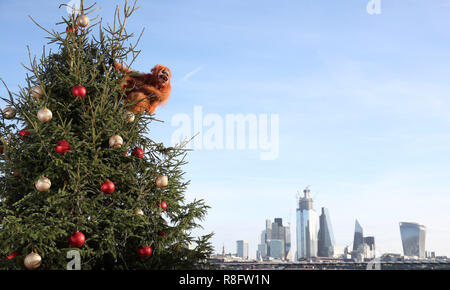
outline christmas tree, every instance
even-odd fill
[[[67,253],[76,250],[81,258],[81,269],[192,269],[208,267],[207,258],[211,252],[210,236],[192,237],[192,231],[205,216],[208,207],[203,200],[186,201],[184,193],[189,182],[183,180],[186,151],[183,143],[169,148],[153,140],[149,128],[152,123],[155,108],[166,101],[170,92],[170,69],[158,65],[150,74],[143,74],[126,69],[131,66],[139,54],[136,48],[142,33],[135,43],[131,43],[132,34],[126,33],[125,24],[138,7],[126,3],[123,11],[116,9],[114,23],[103,27],[102,22],[88,17],[96,10],[94,6],[88,7],[81,1],[81,8],[59,23],[60,31],[49,31],[34,22],[49,34],[50,44],[58,48],[53,52],[44,52],[41,60],[30,57],[29,74],[26,78],[27,85],[14,94],[5,85],[10,98],[2,98],[8,105],[2,111],[0,160],[0,225],[0,269],[66,269],[70,258]]]

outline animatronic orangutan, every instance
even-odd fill
[[[121,88],[126,90],[127,96],[126,101],[134,103],[130,108],[135,112],[153,114],[158,106],[165,104],[168,100],[170,95],[171,89],[170,81],[171,75],[170,69],[162,65],[156,65],[149,74],[132,71],[118,63],[115,63],[114,67],[124,73],[125,77],[121,84]]]

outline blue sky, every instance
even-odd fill
[[[204,198],[212,207],[200,233],[215,231],[213,242],[219,251],[224,244],[228,251],[235,252],[235,240],[249,239],[251,256],[255,255],[257,243],[266,218],[281,217],[295,229],[296,192],[310,184],[317,212],[323,206],[329,208],[337,244],[348,245],[352,243],[355,217],[359,220],[367,235],[374,235],[379,252],[402,252],[398,222],[415,221],[427,225],[427,249],[450,257],[450,132],[450,29],[450,0],[402,0],[392,1],[382,0],[382,14],[370,16],[366,11],[367,0],[329,1],[321,0],[248,1],[230,0],[211,1],[201,0],[141,1],[142,9],[129,21],[128,31],[139,32],[142,27],[147,28],[140,46],[143,52],[133,68],[146,72],[156,63],[165,64],[173,70],[173,94],[168,104],[157,111],[157,117],[166,123],[154,123],[149,137],[169,143],[176,128],[170,124],[174,115],[182,113],[192,115],[194,106],[202,106],[204,114],[280,114],[280,154],[277,160],[262,161],[255,150],[196,150],[188,156],[187,176],[192,181],[187,195],[189,199]],[[26,15],[31,15],[45,27],[60,29],[54,25],[66,11],[57,7],[62,1],[0,1],[0,28],[2,36],[0,75],[12,89],[23,83],[25,71],[19,63],[27,61],[26,45],[30,45],[32,53],[39,54],[46,43],[45,34],[32,24]],[[115,4],[124,2],[99,0],[99,15],[110,22]]]

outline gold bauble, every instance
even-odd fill
[[[126,111],[125,113],[125,117],[127,121],[127,122],[131,123],[134,122],[135,118],[135,114],[134,113],[130,111]]]
[[[39,99],[40,98],[42,97],[43,93],[43,91],[41,87],[40,86],[36,86],[31,88],[31,92],[34,97]]]
[[[42,122],[47,122],[51,120],[53,116],[52,113],[49,109],[45,108],[41,109],[40,109],[37,114],[37,118]]]
[[[167,186],[168,184],[168,177],[164,175],[159,175],[155,180],[156,185],[158,188],[162,188]]]
[[[10,107],[6,107],[2,112],[3,112],[3,116],[4,118],[9,120],[14,118],[16,114],[15,110],[14,109]]]
[[[117,135],[113,135],[115,136],[110,137],[109,142],[109,146],[113,148],[121,148],[123,144],[123,140],[121,136]]]
[[[88,26],[90,22],[90,21],[89,17],[83,14],[78,16],[76,22],[77,26],[84,28]]]
[[[40,267],[42,263],[42,259],[40,255],[36,253],[30,253],[25,257],[24,262],[25,267],[29,270],[34,270]]]
[[[143,209],[138,209],[134,211],[134,214],[137,215],[142,215],[143,217],[144,213],[142,210]]]
[[[35,186],[37,190],[42,192],[43,191],[47,191],[49,190],[51,186],[51,182],[48,178],[44,177],[42,177],[35,182]]]

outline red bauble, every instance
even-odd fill
[[[152,248],[149,246],[141,246],[138,250],[138,254],[140,258],[145,258],[149,257],[152,253]]]
[[[62,155],[68,151],[62,146],[56,146],[56,152],[61,155]]]
[[[78,85],[74,87],[73,86],[72,93],[74,97],[77,97],[84,98],[86,96],[87,92],[86,88],[84,86]]]
[[[25,128],[21,130],[20,129],[19,135],[20,135],[22,140],[24,140],[24,138],[30,136],[30,132],[26,131],[29,129]]]
[[[78,29],[75,25],[75,27],[71,25],[70,25],[66,28],[66,32],[68,33],[71,32],[69,33],[74,33],[75,30],[75,35],[79,34],[78,33]]]
[[[126,157],[130,156],[129,155],[129,153],[127,152],[123,155]]]
[[[115,184],[113,182],[109,181],[104,181],[104,182],[101,186],[101,191],[106,194],[112,194],[115,190]]]
[[[164,212],[167,208],[167,203],[166,202],[162,202],[159,204],[157,204],[157,207],[161,207]]]
[[[144,150],[138,147],[137,147],[133,150],[132,155],[138,157],[140,159],[142,159],[144,156]]]
[[[70,149],[70,145],[71,146],[69,142],[65,140],[60,140],[62,141],[58,141],[57,144],[59,146],[65,147],[66,149]]]
[[[82,247],[85,242],[85,236],[83,233],[79,232],[76,232],[72,234],[69,239],[69,242],[71,246],[72,247],[78,248]]]
[[[166,238],[166,233],[162,231],[160,231],[159,230],[158,235],[164,238]]]
[[[8,255],[5,259],[8,260],[10,260],[16,257],[20,256],[21,255],[17,252],[12,252],[12,253]]]
[[[0,154],[3,154],[3,149],[4,148],[0,147]]]
[[[65,140],[60,140],[62,141],[57,142],[56,151],[58,154],[62,155],[69,151],[70,149],[70,143]]]

